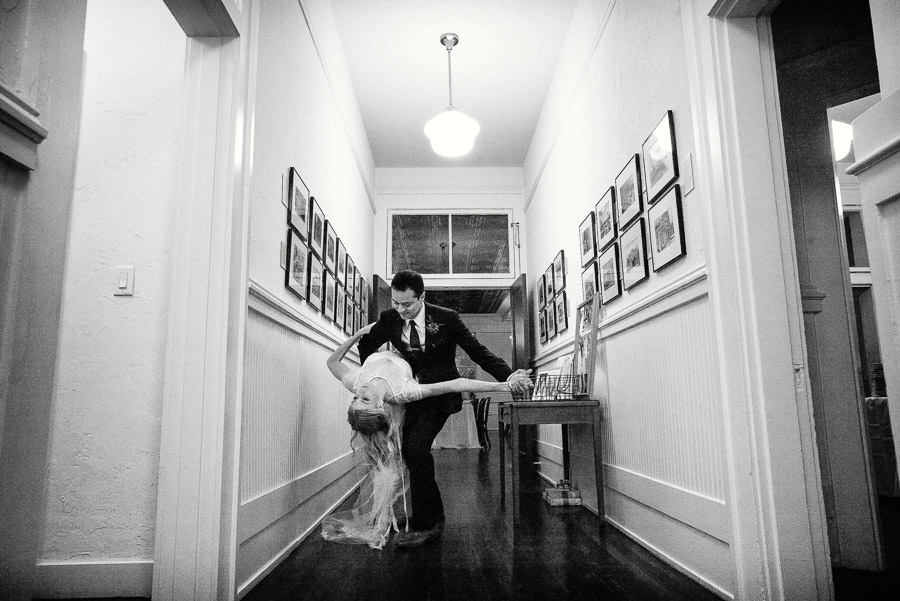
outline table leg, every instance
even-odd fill
[[[599,519],[601,530],[605,522],[604,486],[603,477],[602,450],[600,410],[597,406],[593,411],[592,434],[594,449],[595,473],[597,492],[597,505]]]
[[[511,423],[511,442],[510,447],[512,458],[511,466],[512,472],[512,489],[514,520],[514,527],[519,527],[519,511],[520,507],[519,496],[519,488],[520,484],[519,471],[519,448],[520,444],[519,435],[519,418],[515,407],[510,407]]]
[[[504,430],[505,424],[503,420],[498,420],[499,448],[500,470],[500,483],[501,493],[500,497],[501,501],[501,506],[505,501],[505,441]]]

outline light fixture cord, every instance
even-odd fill
[[[452,96],[452,75],[451,58],[451,54],[452,46],[447,48],[448,56],[448,71],[449,93],[449,104],[452,108],[453,105]]]

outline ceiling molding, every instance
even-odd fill
[[[298,0],[308,30],[334,101],[352,154],[356,163],[373,214],[377,214],[377,208],[374,187],[367,174],[364,163],[358,149],[358,144],[365,144],[368,149],[368,139],[357,142],[352,134],[350,125],[351,119],[334,83],[332,72],[324,55],[321,41],[316,32],[316,28],[310,14],[309,5],[311,0]],[[359,116],[360,125],[364,134],[365,128]]]
[[[585,78],[610,18],[612,12],[617,0],[611,0],[608,5],[602,17],[590,48],[587,53],[576,81],[565,103],[565,108],[561,111],[553,127],[554,133],[544,152],[541,162],[525,200],[523,212],[527,212],[542,178],[543,174],[569,116],[571,110],[580,91]],[[540,127],[540,118],[538,124]]]
[[[452,189],[448,188],[444,189],[424,188],[387,188],[377,190],[377,195],[485,195],[523,195],[524,191],[522,188],[515,189],[509,188],[466,188]]]

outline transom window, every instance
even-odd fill
[[[391,272],[412,269],[422,274],[459,275],[511,275],[510,246],[510,213],[506,211],[479,212],[470,210],[463,212],[416,212],[396,211],[389,214],[390,232]]]

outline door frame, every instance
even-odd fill
[[[801,300],[794,245],[769,20],[777,0],[681,0],[696,151],[697,185],[705,214],[711,306],[715,322],[725,430],[729,507],[732,516],[735,598],[797,599],[802,598],[831,599],[833,594],[827,536],[808,377]]]

